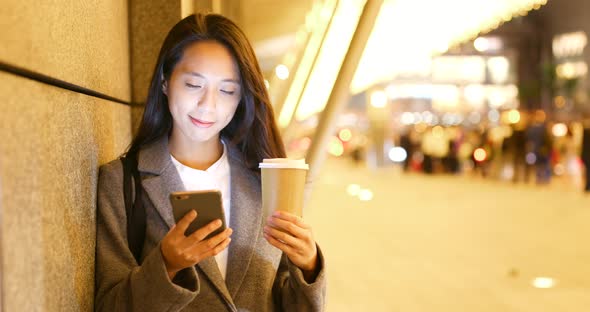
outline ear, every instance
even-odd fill
[[[162,84],[162,91],[166,96],[168,95],[167,92],[167,82],[165,79]]]

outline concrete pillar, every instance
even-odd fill
[[[350,84],[353,78],[365,47],[373,28],[376,19],[379,13],[383,0],[367,0],[362,12],[357,26],[337,77],[331,94],[328,100],[324,110],[321,114],[317,129],[312,140],[312,144],[306,158],[311,167],[308,173],[308,181],[313,182],[319,171],[326,157],[326,148],[329,141],[330,137],[334,131],[336,117],[346,103],[350,96]],[[306,200],[308,198],[310,194],[306,194]]]
[[[157,60],[158,54],[162,44],[168,32],[181,18],[185,14],[190,10],[191,3],[187,3],[183,1],[153,0],[148,1],[140,0],[129,0],[130,59],[131,67],[132,105],[132,128],[134,132],[136,131],[142,116],[150,82]]]

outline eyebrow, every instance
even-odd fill
[[[207,78],[201,74],[197,72],[185,72],[186,75],[189,75],[199,77],[205,79]],[[239,80],[229,78],[227,79],[223,79],[222,82],[234,82],[232,83],[240,84]]]

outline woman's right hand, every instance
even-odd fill
[[[196,211],[191,210],[176,224],[172,227],[163,239],[161,243],[161,250],[170,280],[172,280],[177,272],[185,268],[190,267],[209,257],[216,255],[228,247],[231,240],[232,229],[228,228],[219,234],[205,240],[209,234],[219,228],[222,224],[221,220],[216,220],[204,226],[188,236],[183,235],[191,223],[197,216]]]

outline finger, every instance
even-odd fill
[[[176,226],[172,229],[170,230],[172,231],[174,230],[176,234],[179,234],[183,236],[190,224],[195,220],[197,216],[197,212],[195,210],[191,210],[183,216],[183,218],[177,222]]]
[[[196,245],[202,242],[209,234],[218,229],[221,225],[221,220],[217,219],[202,227],[197,230],[188,236],[178,244],[178,247],[184,250],[192,248]],[[222,233],[216,234],[218,235],[224,234]]]
[[[204,245],[205,246],[207,250],[216,248],[219,244],[223,243],[225,240],[229,238],[233,231],[231,228],[227,228],[227,229],[220,233],[210,238],[200,242],[200,244]]]
[[[277,218],[294,223],[296,225],[301,228],[306,229],[310,229],[311,227],[300,217],[291,213],[282,211],[276,211],[271,215],[276,218]]]
[[[227,248],[231,242],[231,238],[228,238],[225,240],[220,244],[215,247],[212,251],[212,256],[215,256]]]
[[[274,217],[269,217],[267,224],[274,228],[275,228],[288,233],[295,237],[302,239],[309,237],[309,230],[301,228],[292,222],[282,219]]]
[[[274,238],[268,234],[265,233],[263,234],[266,240],[273,246],[279,249],[284,252],[288,255],[291,255],[295,253],[292,247]]]
[[[188,243],[192,244],[197,243],[205,239],[208,235],[222,226],[222,222],[219,218],[215,220],[202,227],[193,233],[189,236],[189,241]]]
[[[282,231],[273,228],[269,226],[265,226],[264,229],[264,233],[292,247],[296,248],[301,246],[302,242],[296,238]]]
[[[186,251],[190,254],[193,254],[192,259],[197,263],[209,257],[214,256],[218,254],[228,247],[232,239],[228,237],[223,241],[217,245],[213,248],[204,250],[202,244],[197,245]]]

